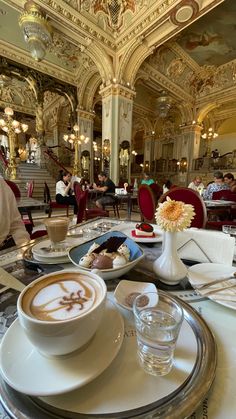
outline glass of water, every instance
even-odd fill
[[[231,225],[223,225],[222,228],[222,232],[226,234],[231,234]]]
[[[147,293],[139,295],[134,301],[133,308],[137,338],[137,351],[139,362],[146,372],[152,375],[162,376],[167,374],[171,371],[173,364],[174,351],[184,316],[181,305],[173,298],[162,291]]]

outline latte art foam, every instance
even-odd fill
[[[41,281],[27,291],[22,302],[23,310],[29,315],[39,320],[48,321],[61,321],[70,319],[82,315],[88,311],[95,305],[98,298],[98,289],[90,283],[89,278],[69,278],[65,279],[61,278],[51,278],[51,281]]]

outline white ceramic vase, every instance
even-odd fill
[[[169,285],[174,285],[179,283],[181,279],[185,277],[187,273],[187,268],[183,263],[178,255],[177,251],[176,242],[176,232],[165,232],[163,239],[163,250],[161,256],[154,261],[153,265],[153,269],[155,273],[161,281],[161,282],[165,283]]]

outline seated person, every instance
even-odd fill
[[[144,172],[143,174],[143,178],[141,182],[141,184],[151,185],[152,184],[156,182],[154,180],[150,178],[150,174],[148,172]]]
[[[74,208],[74,214],[77,214],[78,210],[77,202],[76,199],[75,195],[73,195],[72,183],[71,179],[71,175],[70,173],[66,171],[60,170],[58,180],[56,184],[56,202],[59,204],[68,205],[72,205]]]
[[[99,192],[103,192],[103,196],[96,201],[96,206],[101,209],[102,209],[107,205],[113,205],[116,201],[116,197],[111,195],[116,193],[115,192],[115,185],[113,181],[109,178],[105,172],[100,172],[99,176],[98,174],[99,185],[98,187],[96,183],[93,183],[93,189]]]
[[[202,178],[200,176],[196,176],[193,180],[188,186],[188,188],[192,189],[199,192],[203,190],[204,188],[204,184],[202,182]]]
[[[230,188],[231,192],[236,193],[236,179],[235,181],[234,176],[232,173],[228,173],[224,175],[224,181]]]
[[[20,214],[18,210],[16,200],[13,192],[2,177],[0,177],[0,234],[0,251],[14,245],[20,245],[26,243],[30,240],[30,236],[26,230]]]
[[[216,192],[222,190],[230,189],[230,188],[224,181],[223,173],[221,171],[218,171],[214,172],[214,182],[209,184],[207,187],[207,188],[203,193],[203,199],[207,200],[211,200],[213,192]]]
[[[164,194],[170,190],[172,186],[172,182],[169,180],[167,180],[163,186],[163,194]]]

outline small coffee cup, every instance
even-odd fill
[[[90,272],[86,273],[82,271],[67,271],[56,272],[37,279],[23,289],[19,297],[17,303],[17,309],[20,324],[24,331],[27,337],[38,351],[44,355],[49,356],[58,356],[68,354],[84,347],[94,335],[98,328],[104,311],[107,291],[105,283],[103,279],[94,273]]]

